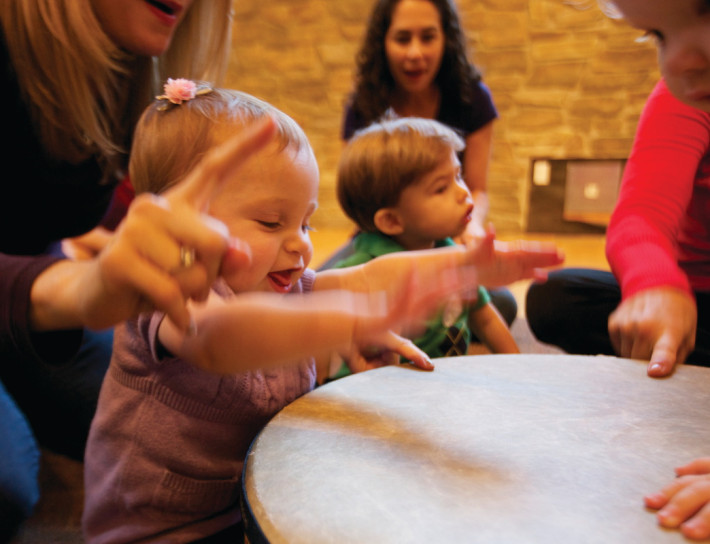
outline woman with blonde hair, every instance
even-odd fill
[[[210,196],[202,179],[219,179],[238,167],[244,156],[263,145],[272,129],[264,123],[205,158],[181,185],[159,199],[148,194],[135,199],[126,211],[111,205],[129,186],[124,173],[135,123],[143,109],[159,91],[159,84],[168,76],[219,80],[225,71],[231,28],[231,0],[4,0],[0,5],[0,52],[5,131],[11,136],[1,150],[6,181],[0,201],[0,438],[0,453],[4,461],[0,470],[0,540],[5,541],[31,512],[38,497],[37,473],[39,445],[81,460],[98,393],[110,357],[112,337],[110,327],[149,308],[163,309],[181,330],[190,327],[186,300],[204,298],[224,259],[237,263],[243,255],[230,240],[226,227],[202,215]],[[87,233],[110,218],[118,228],[84,260],[72,260],[57,252],[58,241]]]

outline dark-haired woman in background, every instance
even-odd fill
[[[480,73],[466,56],[466,40],[457,8],[453,0],[377,0],[372,10],[362,45],[357,57],[355,88],[347,104],[343,125],[343,137],[346,141],[358,130],[384,117],[420,117],[438,120],[458,131],[467,143],[461,157],[463,175],[475,202],[473,218],[463,238],[465,242],[483,236],[488,208],[487,179],[492,145],[493,125],[497,112],[488,88],[482,82]],[[518,306],[509,290],[491,290],[492,301],[510,326],[516,316]],[[322,266],[328,268],[352,252],[352,244],[348,243]]]

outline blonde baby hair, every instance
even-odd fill
[[[243,127],[266,116],[272,117],[276,124],[276,139],[279,151],[291,146],[296,152],[305,149],[312,153],[307,137],[302,129],[293,119],[270,104],[246,93],[230,89],[214,88],[204,82],[196,82],[197,93],[195,97],[180,104],[171,104],[166,98],[158,97],[146,110],[137,124],[129,166],[129,176],[137,193],[144,192],[159,193],[178,182],[195,167],[202,157],[212,148],[225,141]]]

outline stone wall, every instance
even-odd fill
[[[499,232],[519,232],[525,229],[532,158],[625,158],[629,152],[639,113],[658,76],[653,43],[639,43],[641,32],[604,16],[593,0],[457,0],[469,41],[471,57],[484,73],[484,80],[491,90],[500,115],[494,131],[494,152],[489,179],[491,219]],[[343,105],[351,86],[354,60],[373,0],[236,0],[233,50],[227,84],[267,100],[292,116],[305,129],[315,150],[321,171],[320,207],[313,220],[315,228],[350,226],[334,197],[335,170],[342,145],[340,134]]]

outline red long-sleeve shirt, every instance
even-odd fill
[[[640,119],[634,144],[625,169],[618,201],[607,232],[606,253],[612,270],[620,284],[623,299],[647,288],[663,286],[675,287],[692,295],[693,290],[710,291],[710,114],[686,105],[674,98],[662,79],[651,93]]]

